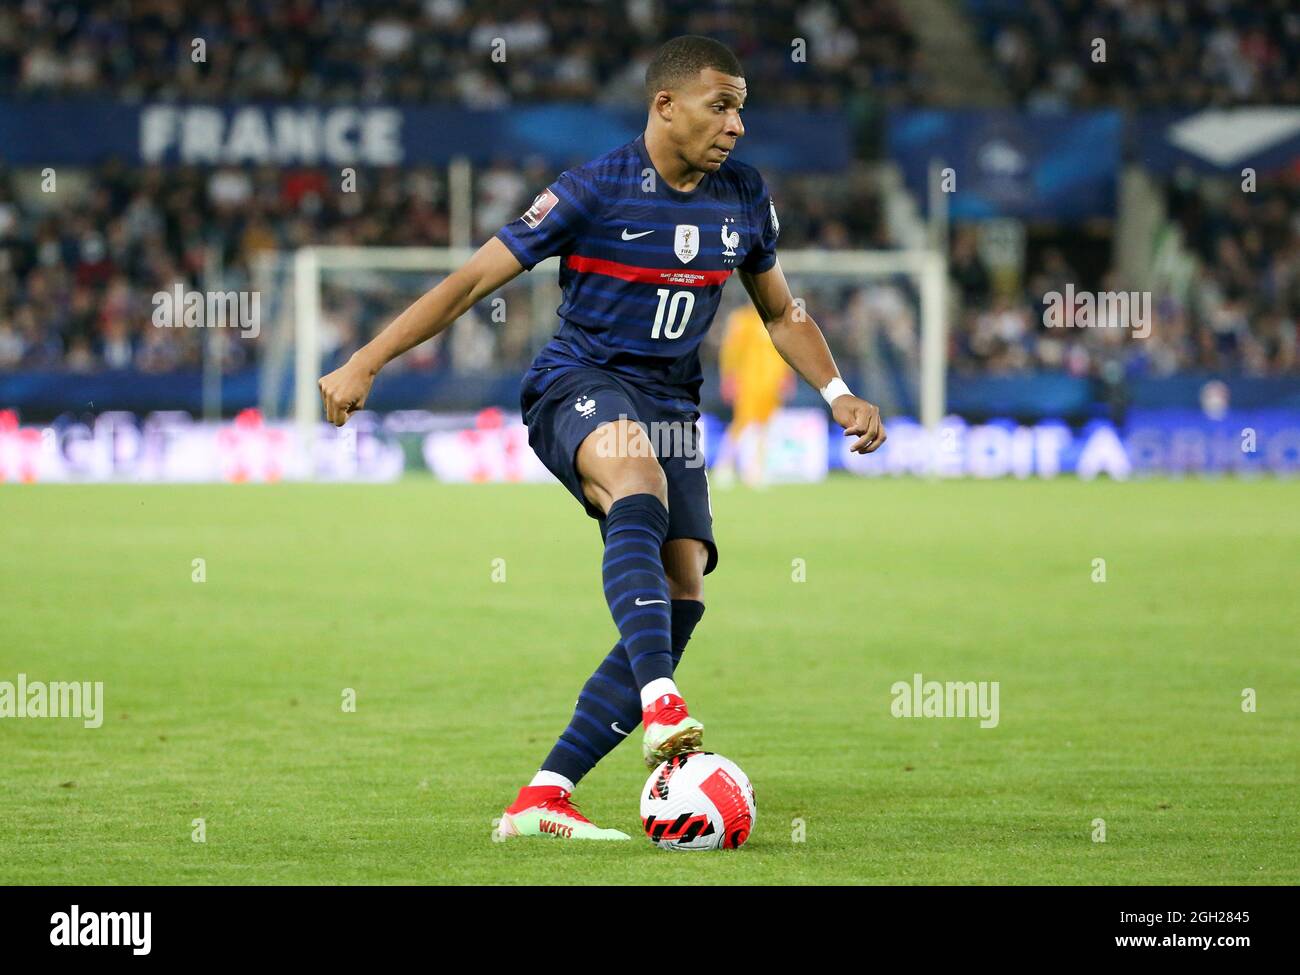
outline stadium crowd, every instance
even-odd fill
[[[918,47],[897,0],[857,3],[852,0],[778,1],[740,5],[722,0],[534,0],[391,0],[381,5],[331,0],[29,0],[0,6],[0,92],[31,96],[111,91],[123,99],[296,99],[320,102],[419,102],[484,107],[562,100],[639,106],[646,65],[662,38],[682,33],[706,33],[733,47],[765,104],[838,107],[857,93],[884,90],[917,102],[924,93]],[[791,58],[793,38],[802,38],[816,57]],[[195,40],[203,41],[203,60],[195,60]]]
[[[966,7],[980,26],[1003,78],[1018,103],[1030,109],[1202,107],[1270,103],[1300,104],[1300,8],[1291,0],[1252,0],[1248,3],[1225,0],[1133,0],[1126,2],[1079,0],[966,0]]]
[[[1129,374],[1162,376],[1193,369],[1230,370],[1252,375],[1296,374],[1300,367],[1300,187],[1288,180],[1265,181],[1255,193],[1241,193],[1233,181],[1206,180],[1187,175],[1170,181],[1167,212],[1199,266],[1186,287],[1170,287],[1152,296],[1149,332],[1138,341],[1132,328],[1051,329],[1044,324],[1044,294],[1065,292],[1066,285],[1084,280],[1057,248],[1046,248],[1038,269],[1028,274],[1020,288],[997,290],[979,253],[972,228],[958,230],[951,249],[950,271],[962,311],[954,325],[951,360],[956,368],[971,372],[1011,372],[1027,369],[1062,370],[1074,375],[1094,375],[1107,361],[1118,360]],[[1128,291],[1120,268],[1111,268],[1098,283],[1097,291]]]

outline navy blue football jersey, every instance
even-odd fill
[[[564,172],[523,214],[496,234],[527,270],[548,257],[560,255],[560,328],[534,361],[524,387],[550,367],[583,366],[612,371],[658,398],[697,400],[702,377],[698,347],[714,318],[725,282],[736,268],[756,274],[774,266],[779,225],[768,188],[755,168],[729,158],[690,193],[676,191],[659,178],[640,137],[584,165]]]

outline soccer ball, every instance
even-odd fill
[[[733,849],[745,844],[756,820],[756,802],[753,788],[747,776],[736,764],[721,756],[707,752],[694,752],[677,756],[659,765],[651,774],[641,794],[641,818],[647,837],[659,848],[671,850],[694,850]]]

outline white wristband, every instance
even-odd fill
[[[826,403],[830,406],[836,398],[843,395],[852,395],[845,382],[839,377],[835,377],[823,387],[820,389],[820,393]]]

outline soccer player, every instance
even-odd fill
[[[444,330],[474,304],[548,256],[561,255],[559,327],[523,379],[520,404],[532,448],[602,529],[604,595],[621,638],[582,688],[573,718],[535,776],[501,817],[500,835],[626,840],[619,830],[597,828],[570,801],[576,783],[641,722],[642,757],[650,768],[671,756],[700,748],[703,725],[689,711],[672,675],[703,610],[703,579],[717,564],[707,480],[698,449],[699,345],[715,314],[724,282],[737,271],[779,354],[820,392],[857,453],[874,452],[886,439],[877,407],[849,393],[818,327],[793,299],[775,254],[779,223],[766,183],[754,168],[729,158],[745,129],[740,115],[748,93],[741,66],[729,48],[709,38],[684,35],[662,45],[647,70],[648,121],[643,135],[599,158],[563,174],[463,265],[409,307],[344,365],[319,381],[327,419],[338,426],[364,405],[374,378],[387,362]],[[680,435],[652,438],[651,430],[681,431]]]

